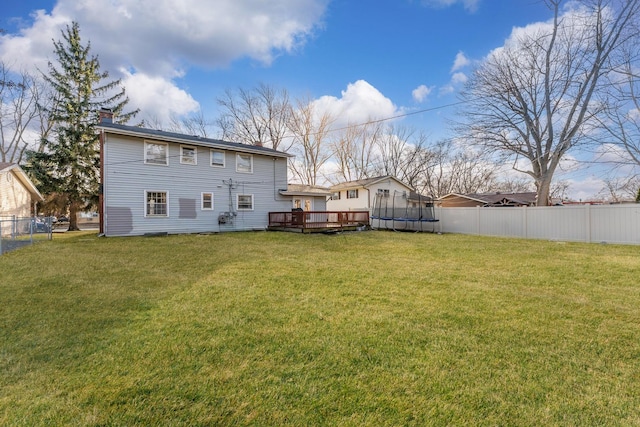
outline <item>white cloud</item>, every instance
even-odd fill
[[[173,110],[192,111],[195,101],[172,81],[186,72],[191,65],[207,68],[222,68],[241,58],[250,58],[268,66],[279,54],[295,52],[321,25],[328,0],[219,0],[207,2],[199,0],[112,0],[58,0],[50,14],[41,10],[34,13],[31,26],[24,27],[19,33],[0,36],[0,60],[15,69],[31,71],[39,70],[46,71],[48,61],[54,58],[52,40],[62,40],[61,30],[74,21],[78,21],[83,42],[91,42],[91,53],[99,56],[102,71],[110,71],[112,79],[123,78],[132,102],[143,102],[131,107],[154,108],[149,100],[168,94],[179,104]],[[159,93],[148,93],[143,97],[139,87],[128,86],[134,82]]]
[[[412,91],[412,96],[415,101],[421,103],[425,100],[432,91],[434,87],[428,87],[425,85],[421,85]]]
[[[451,76],[449,83],[439,88],[438,92],[439,96],[444,96],[452,93],[456,91],[460,86],[464,84],[468,81],[468,77],[465,73],[458,71],[466,67],[471,64],[471,60],[465,56],[465,54],[461,51],[459,51],[456,56],[450,72]]]
[[[60,29],[65,27],[66,24],[70,24],[72,19],[69,16],[60,14],[48,15],[43,11],[39,10],[32,15],[34,22],[32,26],[24,28],[19,34],[7,34],[0,37],[0,60],[14,69],[27,71],[35,73],[39,70],[46,71],[48,61],[53,55],[53,48],[52,39],[59,40],[61,37]]]
[[[315,101],[315,107],[320,111],[326,111],[332,114],[336,119],[335,126],[345,126],[350,123],[362,123],[372,120],[391,117],[400,113],[397,108],[390,99],[385,96],[369,83],[363,80],[359,80],[354,83],[350,83],[345,90],[341,92],[341,97],[339,98],[332,96],[323,96]]]
[[[113,0],[107,3],[96,0],[60,0],[51,16],[59,13],[74,17],[99,51],[110,57],[125,58],[138,70],[150,73],[162,70],[179,68],[179,63],[186,62],[211,67],[225,66],[238,58],[249,57],[268,64],[280,53],[293,51],[305,41],[320,24],[328,0],[275,0],[266,2],[253,0],[221,0],[206,2],[199,0]],[[112,18],[105,20],[105,4],[111,5]]]
[[[590,201],[598,199],[598,195],[605,186],[605,183],[603,179],[592,176],[580,180],[576,179],[566,179],[570,187],[569,191],[570,199],[577,201]]]
[[[448,84],[439,88],[439,96],[442,96],[450,94],[454,92],[455,90],[454,86],[452,84]]]
[[[596,27],[594,23],[595,15],[590,12],[584,5],[579,2],[573,1],[567,1],[563,10],[559,18],[560,25],[559,38],[567,39],[570,36],[574,41],[583,40],[588,44],[593,36],[593,32]],[[527,43],[539,38],[548,36],[551,32],[553,28],[553,19],[540,22],[534,22],[522,27],[513,27],[511,33],[505,41],[503,45],[489,52],[488,57],[494,56],[500,58],[505,50],[516,50]],[[529,66],[526,55],[522,57],[524,66]],[[604,13],[610,12],[606,7]],[[588,47],[586,44],[582,48]]]
[[[130,99],[130,105],[134,105],[141,109],[141,116],[136,119],[145,119],[153,122],[157,120],[161,123],[167,124],[173,116],[181,116],[199,110],[199,104],[185,91],[175,86],[172,82],[161,77],[153,77],[140,73],[132,74],[125,72],[123,83],[127,89],[127,94]]]
[[[461,72],[458,72],[453,74],[451,78],[451,82],[454,84],[463,84],[467,82],[468,78],[465,74]]]
[[[452,73],[465,67],[469,65],[471,61],[468,59],[462,51],[459,51],[456,56],[454,60],[454,63],[451,70]]]

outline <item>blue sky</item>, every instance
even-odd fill
[[[26,69],[46,69],[47,60],[52,56],[52,39],[60,39],[60,29],[73,20],[79,21],[82,38],[91,41],[92,51],[99,56],[103,70],[108,70],[113,78],[122,78],[134,107],[140,107],[144,115],[166,122],[172,116],[186,115],[201,110],[206,118],[217,116],[216,100],[226,89],[251,88],[261,83],[287,89],[291,96],[321,100],[346,120],[357,121],[371,117],[380,118],[427,110],[398,120],[437,139],[451,134],[446,123],[456,115],[456,108],[445,106],[456,102],[458,93],[474,64],[494,49],[502,46],[514,28],[550,19],[551,14],[542,0],[389,0],[367,1],[343,0],[109,0],[5,0],[0,11],[0,27],[7,32],[0,38],[0,58],[5,64]],[[586,170],[572,172],[573,197],[587,199],[599,191],[603,176]]]

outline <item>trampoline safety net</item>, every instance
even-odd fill
[[[435,223],[439,221],[435,218],[434,207],[432,198],[413,193],[401,192],[396,191],[392,194],[384,192],[380,192],[375,195],[374,204],[371,215],[371,227],[375,229],[386,229],[398,231],[435,231]]]

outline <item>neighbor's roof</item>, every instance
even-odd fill
[[[215,139],[201,137],[139,127],[106,122],[101,122],[96,128],[109,133],[128,136],[133,136],[157,140],[165,142],[173,142],[236,151],[258,154],[277,157],[293,157],[293,155],[269,148],[258,146],[231,142]]]
[[[491,193],[474,193],[466,194],[450,193],[438,199],[441,200],[452,197],[457,197],[464,198],[480,202],[486,204],[502,204],[507,203],[525,205],[536,204],[536,192],[505,193],[499,192],[495,192]]]
[[[40,201],[44,200],[43,196],[38,190],[33,183],[19,165],[14,163],[6,162],[0,162],[0,173],[7,173],[12,172],[29,192]]]
[[[287,196],[327,196],[331,195],[331,191],[327,187],[305,185],[301,184],[288,184],[287,190],[281,190],[280,194]]]
[[[411,200],[419,200],[432,201],[433,199],[432,197],[423,195],[412,190],[411,189],[408,199]]]
[[[396,178],[392,176],[386,175],[388,176],[380,176],[376,177],[357,180],[345,182],[332,186],[330,190],[340,190],[349,188],[368,187],[387,180],[393,180],[410,190],[410,187],[401,181]]]

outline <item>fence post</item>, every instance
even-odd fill
[[[591,243],[591,206],[592,205],[589,204],[585,205],[585,226],[586,228],[585,239],[587,243]]]
[[[479,235],[480,235],[480,206],[476,206],[476,234]]]
[[[528,211],[527,206],[522,206],[524,207],[521,207],[523,215],[523,234],[525,239],[528,238]]]
[[[0,255],[4,254],[3,253],[2,240],[2,224],[3,222],[0,218]]]

